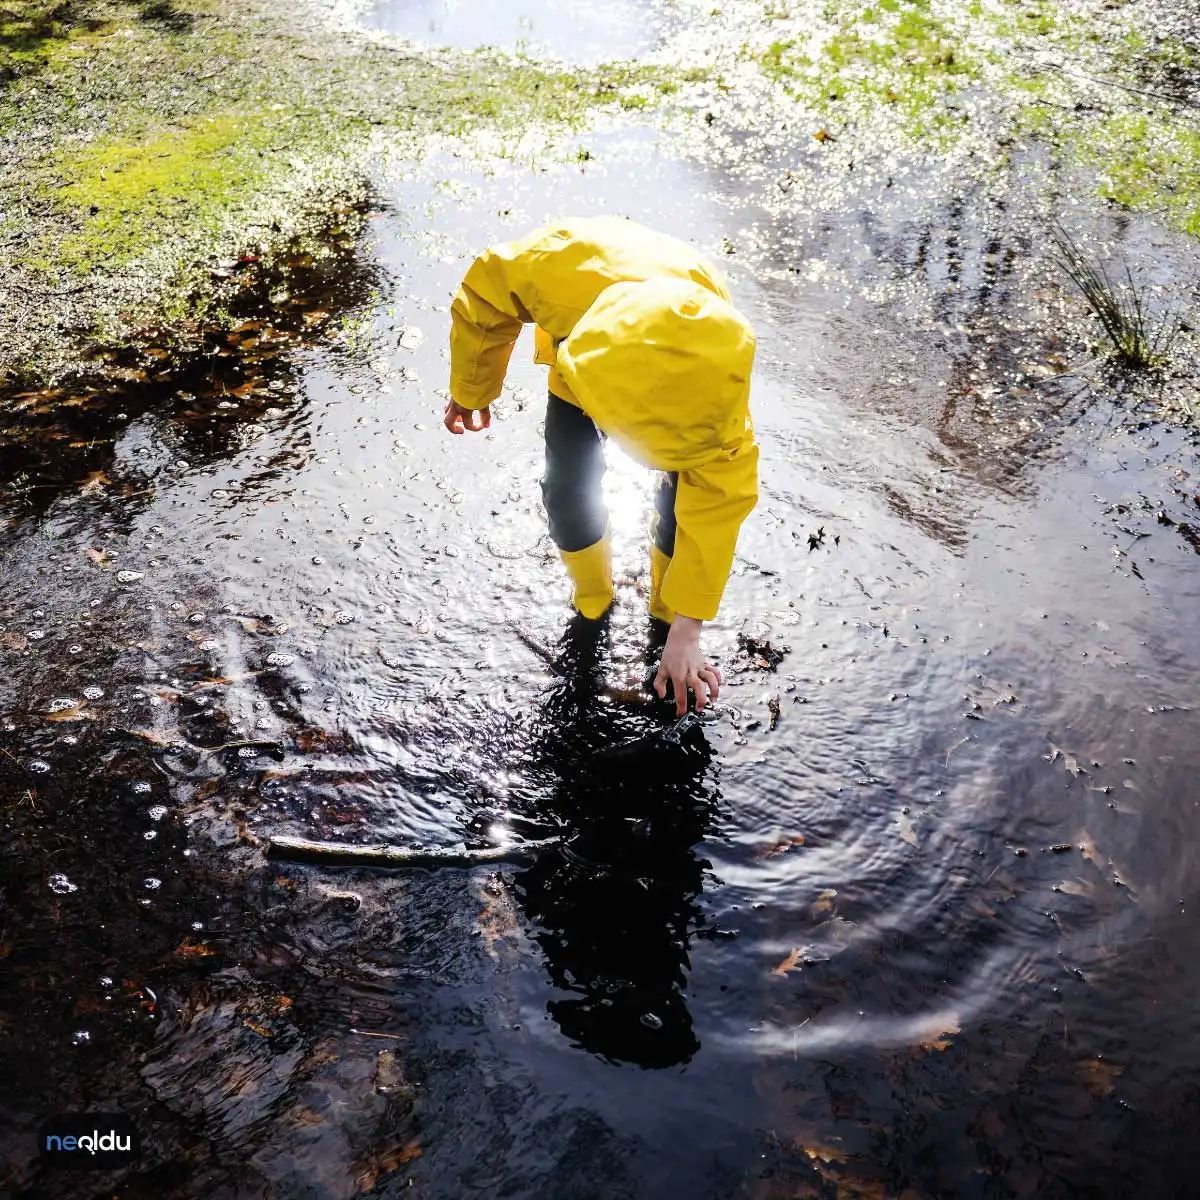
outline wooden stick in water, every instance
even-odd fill
[[[409,848],[383,844],[358,845],[346,843],[324,842],[289,836],[276,836],[269,839],[265,853],[271,858],[333,866],[370,866],[400,868],[472,867],[490,863],[518,863],[532,861],[542,852],[560,845],[562,839],[557,837],[514,843],[509,846],[424,848]]]

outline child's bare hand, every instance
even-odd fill
[[[700,632],[703,623],[696,619],[677,615],[672,622],[654,682],[654,688],[660,699],[665,699],[667,683],[671,685],[677,716],[683,716],[688,707],[688,689],[694,693],[696,711],[702,711],[710,700],[718,699],[721,677],[719,669],[707,661],[700,649]]]
[[[478,410],[466,409],[451,399],[446,403],[444,423],[449,432],[458,435],[468,432],[478,432],[490,427],[490,405]]]

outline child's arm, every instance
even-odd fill
[[[664,577],[661,596],[665,605],[676,611],[653,686],[663,699],[669,682],[679,716],[686,712],[688,690],[695,695],[697,712],[719,696],[721,672],[705,658],[699,643],[703,622],[715,617],[728,578],[740,525],[756,504],[758,449],[748,424],[746,438],[735,450],[709,464],[680,473],[675,506],[677,524],[674,554]]]
[[[675,507],[677,525],[673,557],[664,577],[661,594],[663,603],[672,610],[700,620],[711,620],[716,616],[732,565],[739,529],[758,501],[758,448],[749,429],[746,437],[736,448],[704,466],[680,472]]]

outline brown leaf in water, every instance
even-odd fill
[[[396,1143],[380,1153],[371,1161],[363,1165],[355,1179],[355,1183],[361,1194],[372,1191],[381,1176],[392,1173],[408,1163],[420,1157],[422,1153],[419,1140],[414,1138],[402,1145]]]
[[[110,559],[107,550],[88,548],[85,553],[91,561],[97,565],[106,565]]]
[[[28,640],[24,635],[11,631],[4,631],[0,633],[0,648],[16,651],[20,651],[26,649],[28,645]]]
[[[919,843],[912,817],[906,813],[902,813],[897,816],[896,821],[901,839],[912,846],[917,847]]]
[[[780,964],[772,970],[772,974],[783,977],[802,966],[802,950],[794,948]]]
[[[80,494],[89,494],[104,490],[111,485],[111,479],[102,471],[97,470],[88,474],[82,482],[79,489]]]
[[[919,1042],[920,1047],[927,1052],[944,1052],[952,1043],[952,1038],[961,1032],[961,1026],[954,1017],[932,1023],[928,1028],[927,1037]]]
[[[1072,777],[1089,774],[1086,770],[1080,767],[1076,756],[1067,752],[1050,742],[1050,754],[1043,756],[1044,760],[1053,763],[1062,757],[1067,771]]]
[[[214,956],[217,952],[210,947],[206,941],[191,938],[187,938],[174,950],[174,957],[189,961],[201,959]]]
[[[248,1018],[243,1020],[243,1025],[259,1035],[267,1039],[271,1039],[275,1036],[273,1032],[264,1026]]]
[[[835,888],[826,888],[820,892],[811,909],[811,915],[814,917],[833,912],[834,902],[838,894]]]
[[[831,134],[826,130],[822,128],[813,135],[815,140],[821,143],[834,142],[837,140],[835,136]]]
[[[1090,898],[1094,895],[1094,887],[1079,880],[1065,880],[1054,886],[1053,890],[1058,893]]]
[[[1124,1067],[1100,1058],[1082,1060],[1077,1067],[1087,1087],[1096,1095],[1101,1096],[1112,1094],[1115,1081],[1123,1072]]]
[[[49,722],[62,722],[95,719],[96,714],[82,705],[77,705],[72,708],[45,714],[44,719]]]
[[[793,846],[802,846],[806,843],[803,835],[795,835],[793,836],[783,837],[768,845],[757,852],[754,857],[759,861],[775,857],[785,852]]]

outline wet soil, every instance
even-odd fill
[[[600,122],[579,137],[587,156],[503,157],[463,142],[433,143],[419,162],[377,164],[371,201],[328,225],[322,255],[299,249],[280,274],[245,263],[236,321],[158,359],[152,339],[108,363],[95,384],[11,395],[0,451],[0,806],[6,846],[0,952],[0,1186],[28,1197],[674,1196],[1190,1196],[1200,1112],[1196,812],[1200,487],[1193,433],[1161,420],[1163,398],[1186,394],[1188,364],[1158,382],[1099,366],[1085,317],[1045,260],[1044,193],[1022,200],[1033,161],[951,187],[921,164],[837,187],[837,205],[797,206],[771,173],[812,154],[811,139],[730,131],[696,113],[695,128]],[[448,301],[479,246],[563,211],[622,211],[718,254],[760,339],[753,411],[763,451],[762,502],[746,526],[721,616],[705,633],[728,678],[716,714],[687,748],[601,755],[669,724],[641,685],[655,646],[643,596],[650,479],[614,452],[607,481],[620,583],[618,608],[602,628],[575,623],[538,500],[544,379],[521,344],[489,435],[451,440],[440,427]],[[260,843],[272,834],[437,847],[562,834],[565,845],[525,866],[405,873],[268,863]],[[147,1142],[138,1166],[112,1178],[51,1172],[36,1163],[35,1131],[50,1112],[128,1111]],[[1116,246],[1172,286],[1196,268],[1195,244],[1152,221],[1098,207],[1064,185],[1059,205],[1095,245]]]

